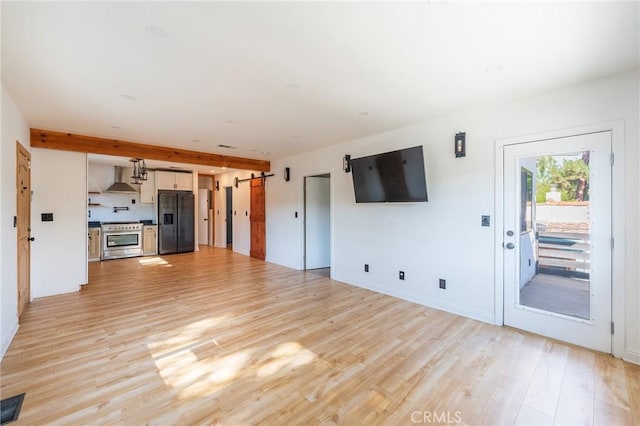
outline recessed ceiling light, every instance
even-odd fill
[[[291,138],[298,139],[301,137],[298,135],[292,135]]]
[[[233,124],[236,122],[232,120],[225,120],[225,123],[229,124]]]
[[[265,156],[271,155],[270,154],[270,152],[266,152],[264,150],[261,154]]]
[[[200,141],[199,139],[193,139],[192,142],[197,143],[201,142]]]
[[[147,30],[153,35],[159,37],[166,37],[167,33],[165,29],[157,25],[151,25],[147,27]]]
[[[364,116],[368,115],[369,113],[366,111],[362,111],[358,113],[359,115]]]
[[[284,86],[288,89],[298,89],[300,86],[296,83],[289,83]]]
[[[216,173],[216,170],[210,170],[210,173]]]
[[[125,99],[130,100],[135,100],[138,99],[134,96],[129,94],[124,94],[121,96]]]
[[[121,128],[120,126],[116,125],[111,125],[112,128],[120,130]]]
[[[219,144],[218,147],[222,148],[231,149],[236,149],[236,147],[228,145],[223,144]]]
[[[222,169],[225,170],[228,168],[223,166]]]

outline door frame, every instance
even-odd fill
[[[224,216],[225,221],[224,224],[225,233],[224,244],[223,248],[228,248],[229,244],[229,229],[227,213],[229,207],[227,202],[228,200],[228,193],[231,192],[231,207],[233,207],[233,185],[223,187],[224,191],[224,207],[225,205]],[[233,210],[230,215],[231,221],[231,249],[233,252],[233,221],[234,223],[233,214]]]
[[[624,254],[626,243],[624,230],[625,224],[624,200],[625,194],[624,177],[625,173],[624,160],[624,120],[557,130],[515,137],[496,139],[494,143],[495,165],[494,173],[495,183],[495,225],[494,229],[495,285],[494,317],[496,325],[504,326],[504,264],[503,260],[504,198],[504,179],[503,175],[504,167],[503,150],[504,146],[609,131],[611,132],[612,150],[615,160],[612,170],[612,189],[611,206],[612,234],[615,244],[612,254],[611,266],[612,270],[612,284],[611,295],[612,299],[611,314],[616,330],[612,337],[612,354],[620,359],[624,353],[624,344],[626,327],[625,320],[625,288],[626,268]]]
[[[198,200],[198,245],[211,245],[211,239],[210,241],[211,231],[210,210],[211,204],[211,191],[206,188],[198,188],[197,196]],[[206,212],[206,217],[201,217],[200,213],[201,205],[201,194],[206,194],[207,201]],[[200,226],[206,218],[206,243],[203,243],[200,238],[201,230]]]
[[[326,174],[330,174],[330,230],[330,267],[332,271],[335,263],[334,232],[335,221],[334,218],[335,207],[334,194],[334,181],[335,171],[323,169],[319,170],[307,171],[301,173],[298,178],[299,188],[298,194],[299,216],[299,224],[298,228],[299,236],[299,257],[298,270],[305,270],[306,264],[305,257],[306,253],[305,242],[305,222],[306,218],[305,203],[305,178]]]
[[[329,233],[330,269],[333,263],[332,228],[333,223],[332,220],[332,208],[331,173],[325,173],[303,176],[302,181],[302,270],[309,270],[307,267],[307,213],[307,192],[306,179],[310,177],[321,177],[324,175],[329,175],[329,185],[330,197],[329,214],[330,220]]]

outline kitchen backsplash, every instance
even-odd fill
[[[103,193],[99,194],[88,194],[91,203],[97,203],[101,205],[97,206],[89,206],[90,216],[87,220],[96,221],[101,221],[154,220],[153,208],[153,204],[140,204],[140,193],[130,194]],[[128,210],[121,210],[114,213],[114,207],[128,207]],[[132,200],[135,200],[135,204],[132,204]]]
[[[106,189],[114,182],[114,167],[100,164],[95,164],[89,163],[88,168],[88,191],[93,192],[99,192],[99,194],[88,194],[88,203],[92,203],[101,204],[98,206],[88,206],[88,221],[120,221],[155,220],[153,204],[140,204],[140,192],[133,194],[108,193],[102,192]],[[122,210],[114,213],[114,207],[128,207],[128,210]],[[132,171],[129,167],[124,175],[129,177]],[[131,202],[135,199],[135,205]],[[130,179],[124,179],[128,182]]]

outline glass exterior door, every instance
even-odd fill
[[[504,146],[504,206],[505,210],[504,249],[504,320],[505,324],[546,336],[606,352],[611,352],[611,167],[610,162],[611,132],[584,135]]]

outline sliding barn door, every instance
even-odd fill
[[[250,197],[250,215],[251,239],[250,256],[261,260],[265,260],[266,250],[266,236],[265,213],[265,178],[257,178],[250,181],[251,188]]]

